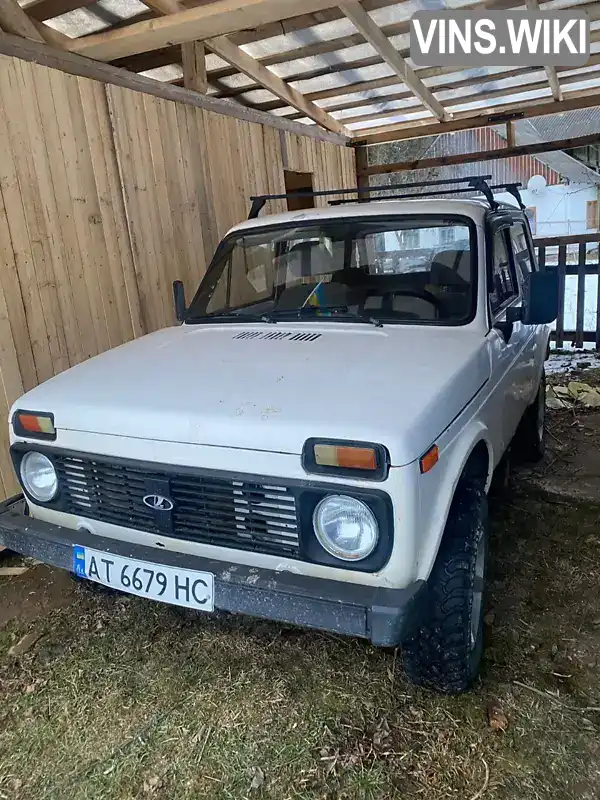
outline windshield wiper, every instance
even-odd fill
[[[216,321],[217,322],[224,321],[229,321],[262,322],[275,324],[277,320],[266,314],[256,314],[233,311],[225,311],[212,314],[193,316],[186,318],[185,322],[193,324]]]
[[[273,318],[272,321],[276,321],[276,319],[301,319],[304,317],[315,317],[320,316],[325,319],[330,318],[341,319],[345,317],[350,318],[357,321],[371,324],[377,327],[383,327],[383,323],[378,319],[368,314],[362,314],[350,311],[347,306],[304,306],[298,309],[280,310],[275,309],[269,313],[269,317]]]

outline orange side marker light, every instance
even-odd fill
[[[438,447],[435,443],[420,459],[420,470],[422,474],[429,472],[437,463],[439,459],[439,451]]]

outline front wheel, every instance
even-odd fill
[[[405,645],[403,655],[404,665],[409,678],[414,683],[448,694],[458,694],[467,690],[476,678],[483,651],[483,592],[485,581],[487,554],[487,498],[482,488],[468,485],[459,486],[454,498],[438,554],[428,582],[428,598],[423,622],[419,631]]]

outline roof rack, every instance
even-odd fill
[[[525,209],[519,191],[520,183],[509,183],[490,186],[488,182],[492,176],[487,174],[482,176],[467,176],[463,178],[454,178],[442,180],[429,180],[388,185],[384,187],[357,187],[349,189],[345,188],[315,191],[303,191],[253,196],[250,199],[252,203],[248,219],[256,219],[268,200],[323,197],[338,195],[357,195],[356,198],[330,200],[330,205],[338,205],[347,203],[364,202],[392,199],[404,199],[412,197],[436,196],[440,194],[458,194],[468,191],[475,191],[484,194],[492,210],[497,210],[498,204],[493,195],[493,191],[502,189],[513,195],[519,204],[520,209]],[[469,184],[461,188],[436,190],[435,192],[418,192],[405,194],[404,190],[428,187],[455,186],[459,184]],[[373,191],[403,190],[402,194],[394,194],[381,197],[360,197]]]
[[[463,187],[455,189],[445,189],[429,192],[409,193],[385,195],[373,198],[371,198],[371,202],[387,200],[413,198],[432,197],[442,195],[452,195],[461,194],[467,192],[479,192],[484,194],[489,203],[492,210],[496,210],[499,205],[493,196],[493,192],[500,191],[505,191],[511,194],[517,201],[521,210],[525,209],[519,190],[522,185],[521,183],[511,183],[492,185],[487,184],[487,182],[481,181],[481,183],[475,186]],[[340,205],[358,201],[347,199],[330,201],[330,205]],[[360,200],[357,202],[365,202]]]

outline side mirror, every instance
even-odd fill
[[[520,310],[522,322],[527,325],[548,324],[556,320],[558,313],[559,300],[558,293],[558,274],[553,271],[544,271],[542,272],[531,272],[526,275],[523,286],[523,304]]]
[[[185,291],[183,282],[179,280],[175,280],[173,283],[173,294],[176,318],[179,322],[183,322],[186,312],[186,306]]]

